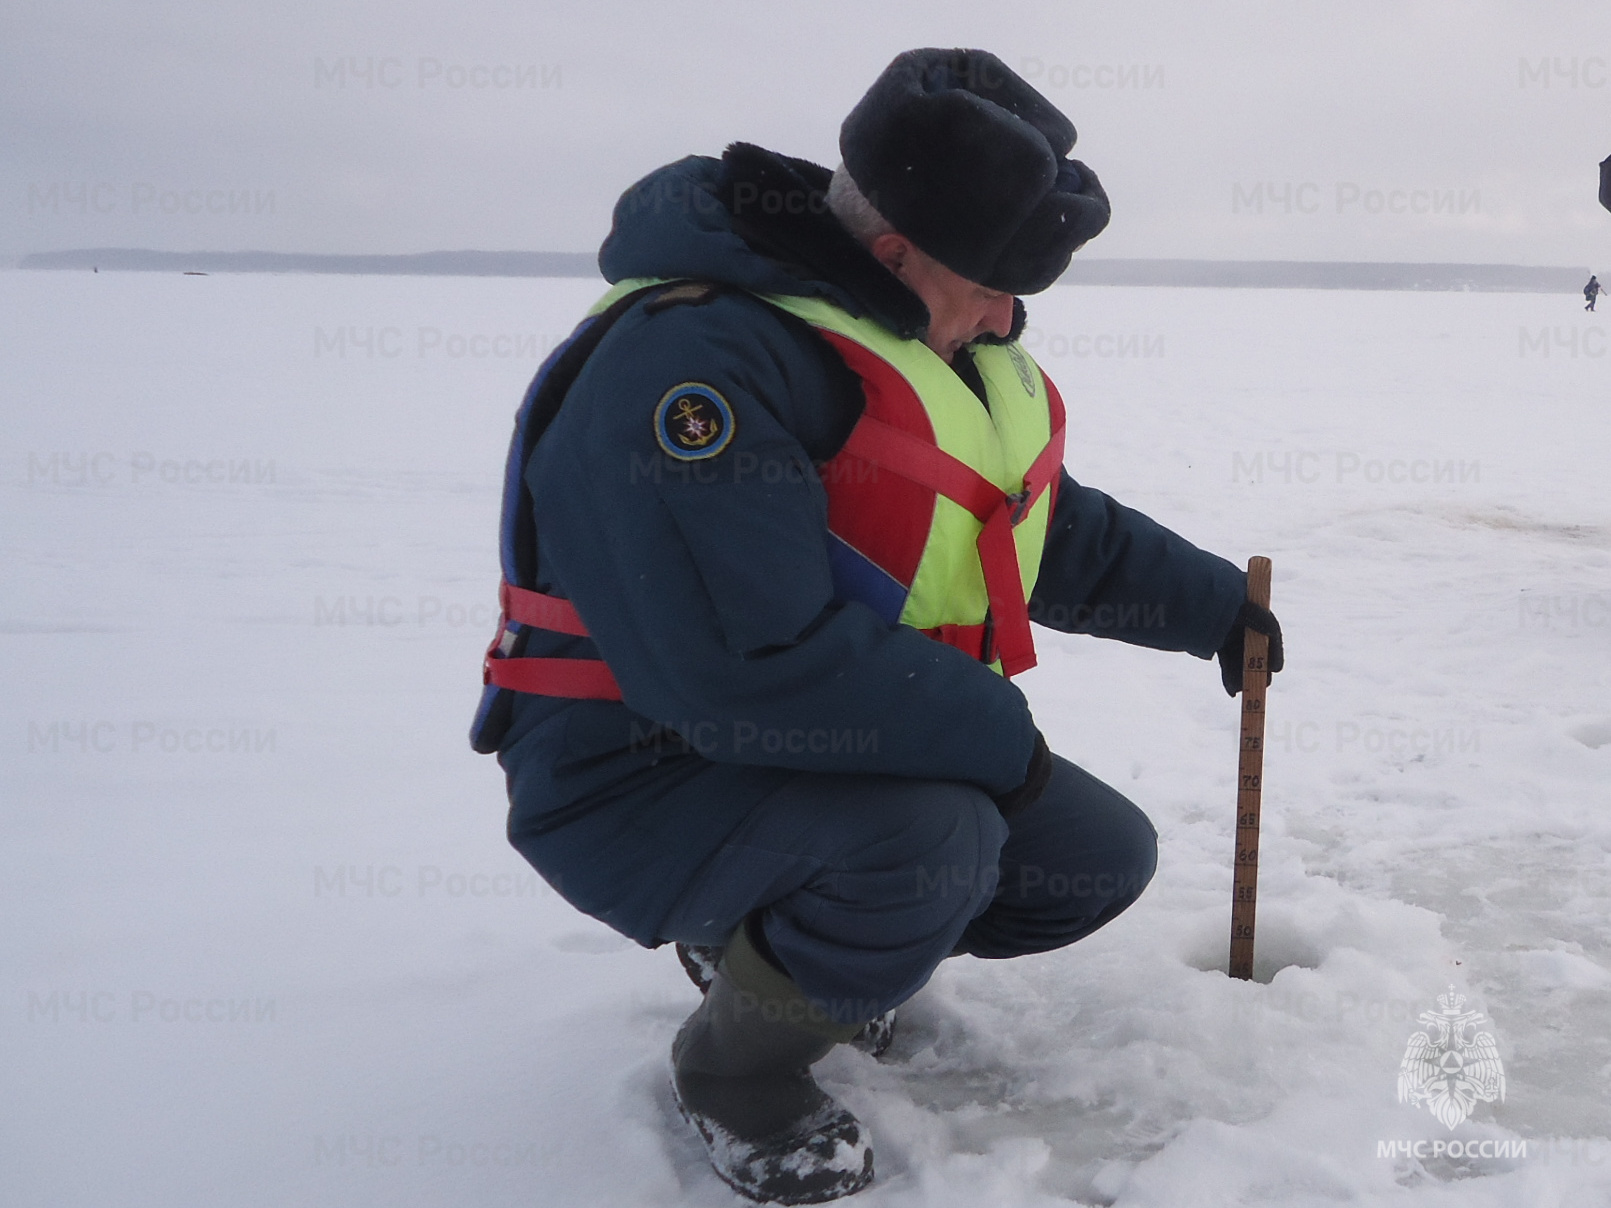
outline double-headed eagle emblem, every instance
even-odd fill
[[[1398,1100],[1425,1107],[1451,1131],[1467,1118],[1479,1102],[1504,1101],[1506,1080],[1493,1033],[1476,1029],[1486,1018],[1481,1012],[1461,1010],[1466,1000],[1451,984],[1447,993],[1437,997],[1440,1010],[1423,1012],[1417,1019],[1427,1030],[1412,1033],[1402,1060],[1398,1081]]]

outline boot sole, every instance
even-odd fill
[[[673,1099],[680,1114],[694,1129],[703,1144],[711,1169],[721,1181],[743,1197],[757,1203],[773,1203],[785,1205],[805,1205],[831,1202],[859,1192],[871,1184],[874,1178],[873,1155],[864,1139],[859,1142],[865,1156],[862,1170],[853,1174],[847,1171],[847,1181],[842,1185],[790,1194],[766,1194],[758,1187],[744,1183],[726,1170],[718,1158],[719,1153],[741,1142],[717,1136],[714,1130],[717,1126],[708,1124],[704,1117],[690,1110],[684,1102],[673,1071],[670,1080]],[[853,1122],[860,1126],[848,1113],[843,1113]]]

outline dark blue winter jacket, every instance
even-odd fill
[[[858,381],[811,328],[756,299],[754,293],[822,295],[909,338],[922,337],[927,310],[823,211],[826,170],[739,144],[721,160],[692,157],[657,171],[623,195],[599,261],[607,280],[641,276],[688,278],[730,286],[694,304],[628,310],[591,354],[523,471],[535,505],[538,587],[572,599],[593,637],[533,633],[526,656],[604,657],[624,692],[621,703],[519,696],[498,747],[511,789],[510,839],[573,903],[645,943],[681,888],[665,871],[668,844],[687,869],[697,868],[755,803],[794,770],[964,780],[999,795],[1024,779],[1036,727],[1021,690],[986,666],[905,626],[892,628],[861,603],[837,601],[829,566],[826,496],[814,469],[838,451],[863,405]],[[1210,657],[1223,642],[1245,593],[1242,571],[1064,474],[1030,611],[1041,624]],[[712,459],[681,463],[661,452],[652,422],[658,401],[688,381],[712,386],[732,406],[732,443]],[[968,381],[972,363],[960,353],[955,368]]]

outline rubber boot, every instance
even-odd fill
[[[693,984],[703,993],[708,990],[724,951],[722,946],[693,945],[677,943],[675,947],[679,961]],[[891,1009],[864,1024],[846,1043],[876,1058],[882,1057],[892,1044],[897,1021],[897,1011]]]
[[[862,1124],[817,1085],[808,1068],[855,1028],[823,1022],[795,985],[758,954],[741,927],[725,952],[702,1002],[679,1032],[672,1047],[673,1085],[679,1109],[698,1131],[717,1175],[732,1188],[752,1200],[792,1205],[828,1202],[864,1189],[873,1179],[873,1154]]]

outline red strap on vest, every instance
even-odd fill
[[[998,656],[993,644],[992,625],[987,622],[974,625],[946,625],[920,631],[928,637],[959,650],[980,662],[991,663]]]
[[[619,685],[604,662],[593,659],[534,658],[489,658],[484,665],[484,683],[525,693],[579,699],[620,700],[622,695]]]
[[[508,619],[523,624],[576,636],[589,637],[588,631],[572,603],[568,600],[521,588],[501,581],[499,589],[499,601],[501,610]]]
[[[1026,475],[1023,491],[1009,495],[961,461],[921,438],[864,414],[843,447],[854,456],[882,466],[941,495],[969,511],[984,525],[977,542],[995,634],[995,641],[1005,673],[1010,677],[1034,666],[1036,662],[1012,528],[1056,480],[1063,461],[1065,426],[1060,421]]]
[[[508,620],[574,636],[588,636],[588,632],[573,604],[568,600],[521,588],[502,582],[498,591],[502,616],[493,645],[484,661],[483,683],[520,692],[576,699],[622,700],[621,689],[605,662],[595,659],[548,658],[495,658],[496,647],[501,643]]]

